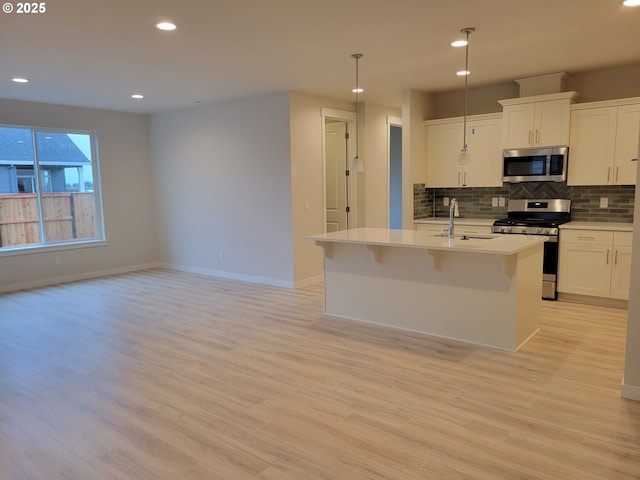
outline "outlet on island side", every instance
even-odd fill
[[[443,197],[443,206],[449,206],[449,197]]]
[[[219,251],[219,259],[220,261],[224,261],[225,256],[224,251],[220,250],[222,251]]]
[[[601,197],[600,200],[600,208],[608,208],[608,198],[606,197]]]

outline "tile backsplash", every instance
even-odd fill
[[[571,200],[571,217],[573,221],[612,222],[633,222],[635,186],[569,186],[565,183],[547,182],[526,182],[514,184],[503,184],[503,187],[432,188],[426,188],[424,184],[414,184],[414,219],[436,216],[448,216],[449,210],[443,203],[443,197],[458,198],[460,217],[485,218],[499,218],[507,216],[507,203],[509,199],[528,198],[563,198]],[[505,207],[492,207],[492,198],[505,198]],[[600,200],[606,197],[608,204],[606,208],[600,208]]]

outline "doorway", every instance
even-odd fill
[[[389,124],[389,217],[389,229],[402,229],[402,126],[399,125]]]
[[[347,229],[347,185],[345,179],[345,174],[347,155],[347,123],[339,120],[325,119],[325,126],[325,210],[326,214],[325,231],[328,233]]]
[[[348,112],[329,109],[322,109],[323,147],[323,172],[325,219],[325,233],[349,229],[357,226],[357,188],[356,175],[347,175],[346,173],[350,166],[349,160],[353,153],[352,140],[349,134],[354,129],[355,114]]]

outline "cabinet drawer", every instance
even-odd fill
[[[582,230],[562,230],[560,236],[560,241],[563,242],[579,243],[584,244],[600,244],[611,245],[613,244],[614,232],[606,231]]]
[[[614,244],[617,246],[627,246],[632,247],[633,233],[631,232],[614,232]]]
[[[416,229],[420,231],[430,232],[437,233],[442,233],[447,227],[448,229],[448,224],[427,224],[417,223],[416,225]]]
[[[459,225],[455,225],[455,230],[456,234],[491,234],[492,227],[488,226],[486,227],[480,226],[473,226]]]

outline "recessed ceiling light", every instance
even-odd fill
[[[456,72],[456,75],[461,76],[471,75],[470,74],[471,72],[467,70],[463,70]]]
[[[169,31],[175,30],[177,28],[175,24],[170,22],[161,22],[157,24],[156,25],[157,28],[162,30]]]
[[[133,94],[132,93],[131,98],[136,99],[143,99],[144,97],[144,95],[140,94]]]
[[[18,83],[28,83],[29,81],[28,79],[21,77],[16,77],[12,79],[13,82]]]
[[[463,47],[467,45],[467,41],[465,40],[457,40],[453,42],[452,41],[451,46],[456,47]]]
[[[625,0],[621,3],[625,6],[633,7],[636,6],[640,6],[640,0]]]

